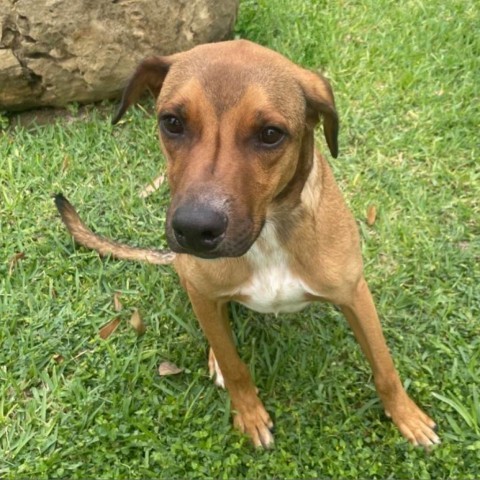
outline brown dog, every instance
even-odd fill
[[[376,388],[386,412],[410,442],[426,446],[439,443],[434,423],[409,397],[402,386],[385,342],[372,298],[363,275],[357,228],[336,184],[327,161],[314,150],[314,127],[322,118],[325,137],[332,156],[337,157],[338,118],[331,89],[325,78],[297,66],[275,52],[249,42],[241,40],[199,46],[173,56],[148,58],[137,68],[125,90],[114,124],[147,88],[155,95],[161,142],[168,162],[168,176],[172,199],[168,210],[166,232],[169,246],[177,255],[132,248],[114,243],[95,235],[83,225],[74,210],[62,196],[57,196],[57,205],[67,226],[79,243],[117,257],[160,263],[173,263],[211,347],[209,365],[217,375],[217,383],[224,383],[232,399],[235,426],[252,437],[254,445],[268,447],[273,444],[272,421],[258,396],[247,367],[238,356],[229,324],[227,303],[234,300],[261,312],[294,312],[314,301],[328,301],[340,306],[372,368]]]

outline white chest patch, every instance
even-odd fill
[[[306,298],[306,294],[319,295],[314,292],[297,276],[291,270],[287,253],[282,248],[279,242],[273,225],[266,224],[259,238],[245,256],[253,269],[253,274],[247,283],[240,286],[236,293],[246,298],[241,303],[254,310],[263,313],[297,312],[310,303]]]

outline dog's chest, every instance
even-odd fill
[[[248,261],[253,271],[252,275],[246,283],[241,285],[237,293],[240,297],[240,303],[256,311],[265,313],[296,312],[308,305],[311,301],[308,295],[316,295],[302,280],[299,276],[293,273],[288,255],[282,248],[275,234],[273,226],[266,226],[261,236],[246,255]]]

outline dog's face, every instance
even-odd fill
[[[294,65],[277,53],[246,41],[234,41],[199,46],[189,51],[167,57],[152,57],[141,64],[127,86],[115,123],[146,87],[157,96],[157,112],[161,142],[168,162],[167,169],[172,198],[167,217],[166,233],[170,248],[177,253],[186,253],[205,258],[234,257],[245,254],[259,235],[268,215],[269,206],[300,193],[311,167],[313,155],[313,129],[321,114],[324,118],[325,135],[332,154],[336,157],[338,124],[332,93],[325,79]]]

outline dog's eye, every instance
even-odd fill
[[[268,126],[263,129],[260,133],[260,139],[261,143],[267,146],[273,146],[277,145],[284,139],[285,135],[283,131],[276,127]]]
[[[180,135],[184,133],[184,126],[182,121],[177,117],[173,115],[164,115],[160,120],[160,125],[163,131],[168,135],[172,136],[176,136]]]

